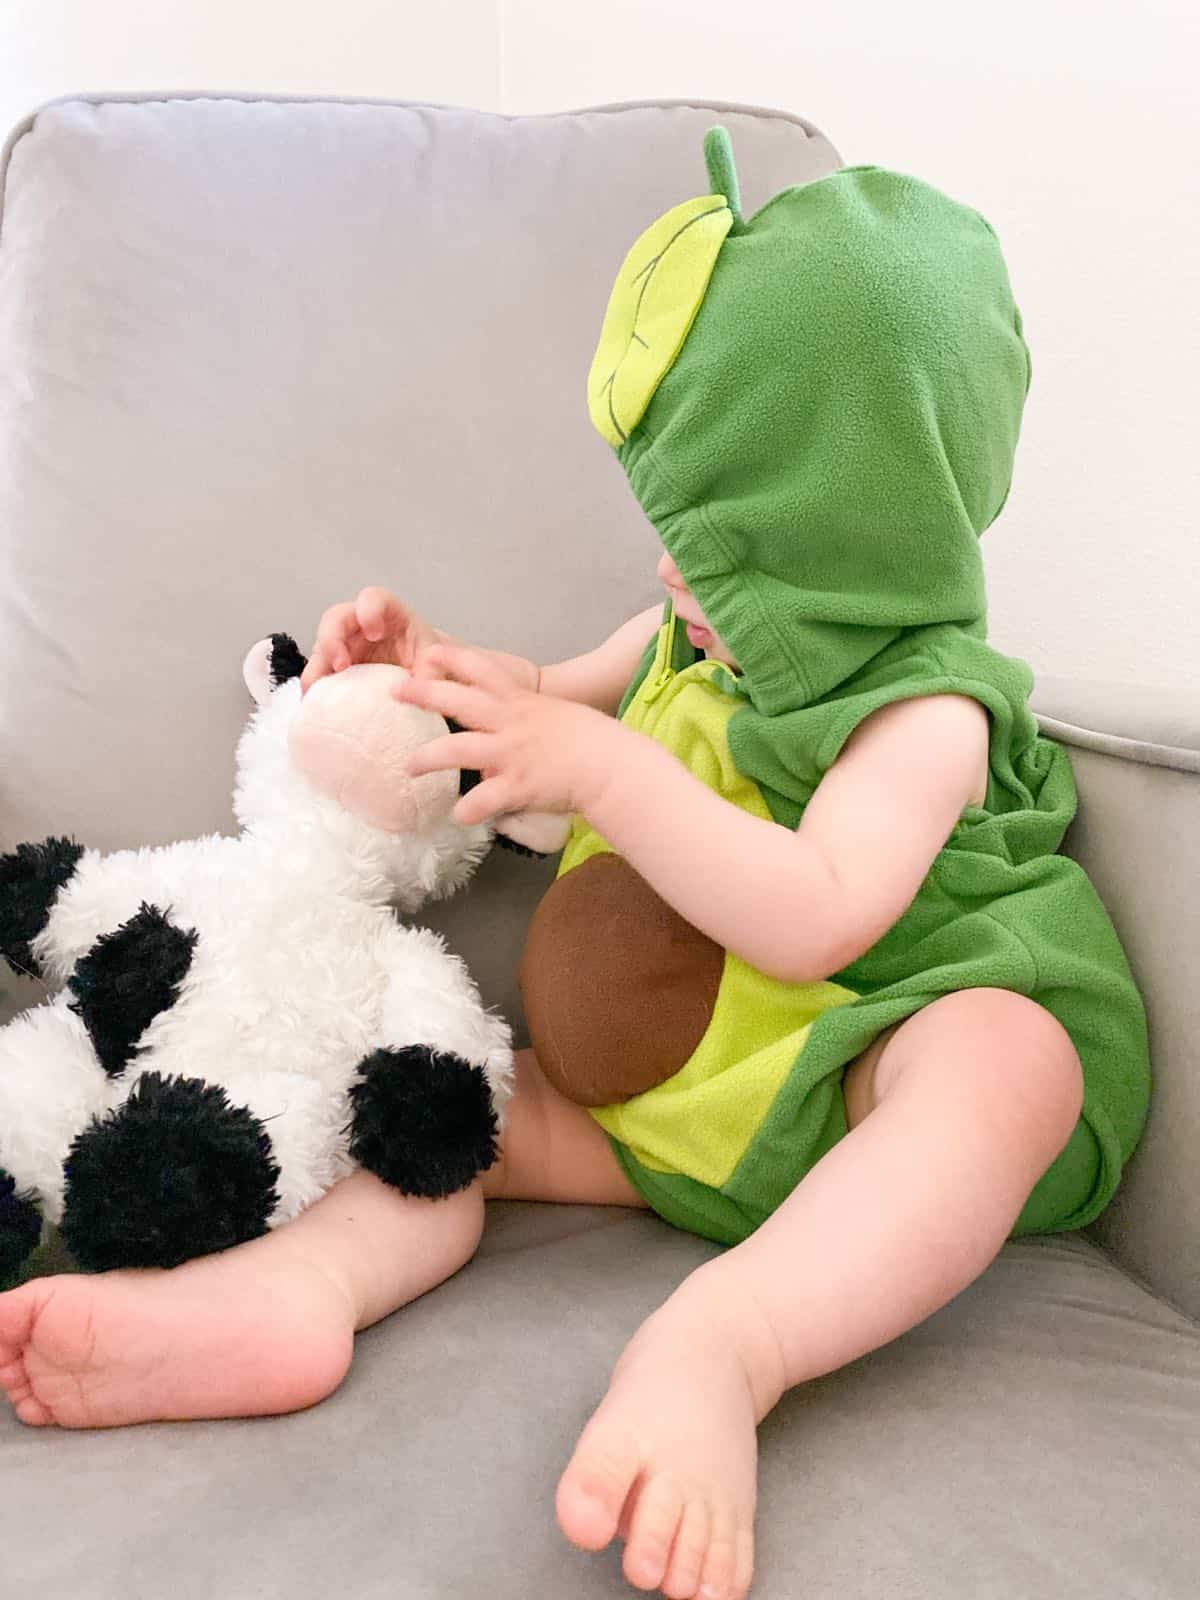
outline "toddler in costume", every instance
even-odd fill
[[[742,1600],[752,1579],[757,1424],[786,1390],[896,1338],[970,1284],[1012,1235],[1082,1227],[1109,1201],[1146,1116],[1149,1076],[1144,1011],[1108,916],[1080,866],[1057,852],[1076,800],[1066,751],[1040,736],[1028,705],[1030,670],[990,648],[978,538],[1004,507],[1031,367],[994,230],[978,213],[908,175],[860,165],[785,191],[743,220],[727,135],[715,128],[705,141],[711,192],[676,207],[646,230],[620,271],[589,382],[589,406],[661,540],[666,605],[635,617],[589,654],[549,666],[456,644],[380,589],[325,613],[305,682],[363,660],[393,660],[414,670],[397,693],[462,725],[413,756],[412,771],[477,767],[484,779],[457,803],[462,822],[528,806],[574,816],[558,875],[532,921],[520,972],[533,1049],[521,1051],[497,1160],[481,1181],[443,1201],[407,1198],[360,1171],[277,1232],[173,1270],[37,1280],[0,1298],[0,1378],[25,1423],[75,1426],[285,1411],[322,1399],[346,1373],[354,1334],[446,1278],[473,1254],[487,1197],[635,1205],[731,1247],[693,1273],[635,1334],[559,1482],[556,1513],[568,1539],[591,1550],[622,1537],[628,1581],[677,1599]]]

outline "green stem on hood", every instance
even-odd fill
[[[710,129],[705,136],[704,149],[706,164],[712,192],[724,196],[734,217],[730,232],[735,234],[741,231],[744,226],[740,208],[740,188],[735,165],[731,140],[727,129],[719,125]]]

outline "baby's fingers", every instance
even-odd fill
[[[340,671],[351,665],[356,658],[354,651],[356,645],[361,645],[362,637],[353,605],[347,602],[329,608],[322,616],[317,633],[317,648],[322,649],[328,665],[328,670]]]
[[[481,771],[494,756],[493,741],[489,736],[469,733],[455,733],[436,738],[421,746],[407,759],[406,770],[410,776],[417,777],[434,771],[463,769]]]
[[[394,686],[390,692],[396,700],[431,710],[468,728],[487,731],[494,731],[494,702],[491,697],[477,689],[445,678],[416,678],[410,674]]]
[[[314,647],[300,678],[302,695],[318,680],[332,671],[324,646],[319,644]]]
[[[417,678],[427,680],[446,676],[437,666],[436,660],[430,660],[430,652],[433,647],[433,642],[425,642],[418,647],[414,654],[411,670],[412,675]]]
[[[508,673],[495,662],[488,653],[471,647],[443,640],[430,646],[424,655],[428,668],[481,690],[494,697],[501,699],[511,696],[516,687]]]
[[[399,655],[402,661],[411,659],[414,644],[424,641],[431,631],[421,619],[395,595],[384,589],[372,586],[362,589],[354,606],[357,624],[366,640],[378,644],[386,639],[405,643]]]
[[[453,820],[463,826],[470,826],[519,809],[520,803],[516,790],[511,781],[501,776],[483,780],[458,801],[452,813]]]

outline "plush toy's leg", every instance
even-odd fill
[[[405,1193],[437,1198],[466,1187],[495,1160],[499,1116],[509,1092],[512,1062],[510,1031],[502,1018],[486,1010],[462,960],[448,952],[440,937],[428,930],[397,928],[389,952],[390,980],[383,1008],[381,1046],[363,1061],[349,1095],[353,1110],[349,1151],[356,1161]]]
[[[138,1080],[127,1100],[103,1123],[96,1123],[76,1143],[71,1156],[63,1234],[81,1262],[90,1267],[148,1265],[168,1266],[248,1239],[292,1219],[352,1170],[346,1136],[350,1115],[347,1100],[307,1075],[267,1071],[226,1074],[220,1087],[148,1073]]]
[[[232,1103],[245,1106],[261,1123],[268,1137],[271,1158],[279,1171],[274,1185],[279,1199],[268,1220],[268,1227],[276,1227],[298,1215],[354,1168],[348,1152],[348,1129],[351,1115],[347,1095],[332,1092],[323,1082],[305,1074],[274,1071],[254,1071],[226,1075],[222,1083]]]
[[[39,1242],[42,1229],[42,1216],[40,1208],[32,1197],[18,1193],[13,1177],[0,1167],[0,1288],[7,1286],[15,1277],[20,1267]]]
[[[4,1212],[10,1232],[14,1225],[21,1239],[32,1225],[28,1206],[18,1219],[12,1208],[22,1200],[38,1202],[52,1224],[61,1217],[64,1180],[63,1160],[73,1138],[112,1103],[115,1091],[99,1064],[83,1021],[68,1009],[65,995],[20,1015],[0,1031],[0,1168],[14,1184]]]
[[[137,1079],[123,1103],[79,1134],[68,1152],[62,1230],[65,1242],[80,1264],[93,1271],[121,1267],[171,1267],[193,1257],[235,1245],[263,1233],[278,1200],[275,1184],[279,1174],[264,1127],[248,1109],[232,1104],[221,1086],[148,1072]]]
[[[482,1069],[451,1053],[439,1053],[426,1046],[377,1049],[359,1065],[360,1076],[350,1091],[353,1108],[350,1149],[355,1161],[404,1193],[438,1199],[466,1187],[496,1159],[497,1118]]]

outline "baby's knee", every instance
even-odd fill
[[[484,1199],[504,1199],[508,1192],[512,1165],[511,1146],[522,1142],[519,1130],[531,1119],[539,1116],[544,1090],[544,1084],[532,1050],[527,1047],[514,1052],[511,1091],[505,1103],[495,1144],[495,1154],[492,1164],[481,1174],[482,1192]]]
[[[1038,1146],[1045,1145],[1049,1160],[1064,1148],[1078,1121],[1083,1105],[1083,1071],[1075,1045],[1059,1020],[1046,1008],[1024,995],[1001,989],[968,991],[978,996],[972,1021],[978,1038],[988,1040],[987,1050],[997,1056],[995,1091],[1013,1118]]]
[[[463,1194],[451,1198],[457,1201],[456,1214],[450,1229],[450,1253],[454,1262],[452,1270],[457,1270],[473,1257],[481,1241],[485,1222],[484,1197],[480,1183],[475,1183]]]
[[[1009,1130],[1019,1142],[1045,1147],[1047,1161],[1064,1147],[1079,1120],[1083,1098],[1083,1074],[1078,1054],[1066,1029],[1045,1007],[1017,992],[997,988],[961,990],[936,1000],[903,1022],[870,1059],[869,1095],[872,1107],[917,1078],[932,1081],[948,1107],[957,1102]]]

